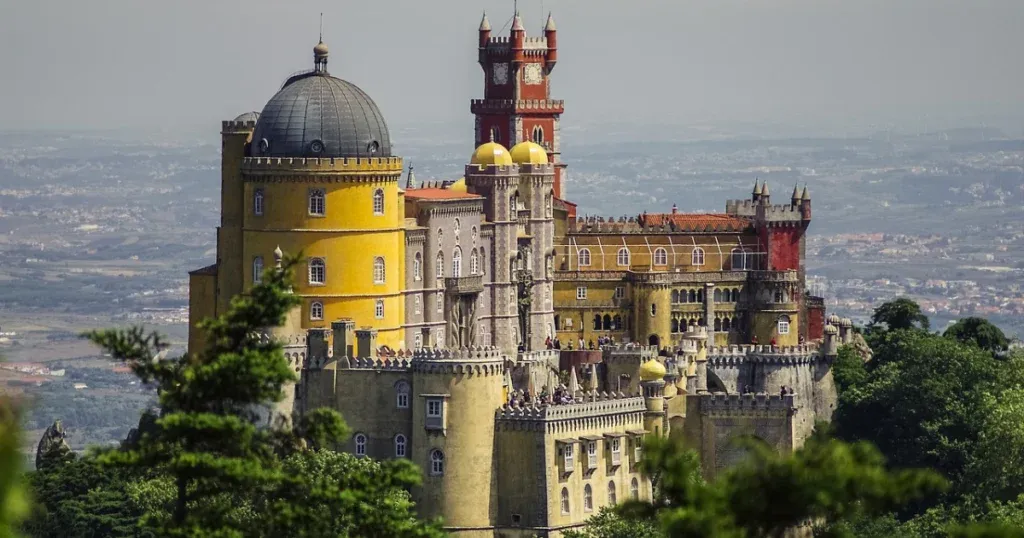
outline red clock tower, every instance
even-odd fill
[[[471,100],[471,110],[476,119],[475,146],[493,140],[509,148],[525,140],[532,140],[545,148],[550,162],[555,163],[554,193],[557,198],[563,198],[562,185],[566,165],[560,162],[559,118],[563,111],[563,100],[550,100],[550,75],[557,61],[556,25],[549,13],[542,37],[527,37],[520,16],[515,13],[509,37],[492,37],[490,24],[485,13],[479,28],[479,62],[485,75],[484,98]]]

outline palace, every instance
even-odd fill
[[[560,152],[560,119],[565,103],[550,98],[550,78],[557,61],[557,28],[549,15],[541,35],[529,37],[517,13],[507,36],[494,36],[486,15],[479,26],[477,47],[485,81],[483,98],[470,102],[476,119],[475,144],[462,178],[421,184],[394,151],[384,116],[366,92],[328,72],[329,49],[322,41],[313,48],[313,69],[291,76],[262,109],[222,123],[221,213],[216,263],[190,273],[190,351],[206,346],[198,321],[225,312],[232,298],[245,293],[288,254],[303,256],[292,290],[302,301],[283,326],[267,329],[266,337],[280,340],[300,379],[275,411],[285,419],[324,406],[339,410],[355,433],[343,449],[368,458],[410,458],[424,470],[424,484],[412,493],[424,516],[442,516],[449,531],[456,536],[552,536],[581,525],[603,505],[651,496],[651,483],[636,468],[645,435],[670,435],[699,451],[708,477],[744,456],[731,439],[754,437],[783,452],[799,447],[817,419],[829,420],[836,400],[830,367],[838,345],[852,336],[849,320],[825,319],[823,301],[804,290],[804,237],[811,220],[811,200],[806,186],[776,205],[766,183],[756,182],[750,198],[726,201],[724,214],[648,213],[618,218],[579,218],[566,193],[567,169]]]

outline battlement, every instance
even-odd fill
[[[524,37],[523,48],[532,51],[537,50],[541,50],[542,52],[546,52],[548,45],[548,41],[546,36],[528,37]]]
[[[495,36],[489,38],[488,42],[488,46],[494,46],[498,47],[507,46],[511,44],[511,39],[507,36]]]
[[[747,199],[745,200],[727,200],[726,205],[726,213],[731,215],[752,218],[769,223],[776,222],[802,222],[805,218],[805,213],[802,205],[782,204],[775,204],[767,205]]]
[[[716,218],[698,214],[680,214],[671,216],[679,218],[649,219],[643,219],[633,216],[607,217],[593,216],[579,217],[568,221],[569,232],[578,234],[591,233],[636,234],[667,233],[732,233],[743,232],[749,228],[749,222],[741,219],[730,219]]]
[[[390,371],[408,371],[411,367],[411,362],[405,358],[395,357],[390,357],[386,358],[349,358],[350,369],[366,369]]]
[[[395,173],[400,174],[403,170],[403,160],[399,157],[367,158],[307,158],[245,157],[242,163],[242,171],[249,174],[258,174],[262,172],[277,172],[281,171],[315,173],[347,173],[351,174],[368,173]]]
[[[564,100],[540,99],[517,100],[507,99],[471,99],[471,112],[475,114],[480,114],[493,113],[497,114],[510,112],[521,113],[540,112],[561,114],[564,110]]]
[[[715,393],[700,395],[699,407],[703,414],[712,415],[746,415],[750,416],[765,415],[790,415],[796,412],[795,394],[778,395],[762,393],[735,394]]]
[[[659,348],[656,346],[650,346],[635,344],[619,344],[614,346],[606,346],[602,347],[603,355],[603,361],[607,363],[634,363],[639,364],[648,360],[654,359],[659,356]]]
[[[542,350],[519,352],[517,356],[517,363],[542,363],[557,366],[559,363],[560,351],[552,349],[550,350]]]
[[[555,172],[555,166],[553,163],[543,164],[536,164],[524,163],[519,165],[519,171],[521,175],[553,175]]]
[[[252,131],[255,129],[256,121],[241,121],[227,120],[222,122],[222,133],[247,133]]]
[[[546,404],[536,403],[524,406],[503,406],[496,411],[495,417],[496,421],[515,421],[548,422],[594,418],[633,413],[643,413],[646,409],[644,399],[639,396],[627,396],[622,393],[600,393],[593,391],[577,398],[573,403],[565,404]]]
[[[769,364],[806,364],[815,361],[820,355],[818,346],[814,344],[804,344],[795,346],[748,345],[710,346],[707,352],[708,362],[716,366],[738,365],[742,363],[753,362]]]
[[[423,348],[413,351],[412,363],[423,362],[484,362],[503,361],[505,357],[501,350],[495,347],[476,346],[456,349]]]
[[[792,283],[797,283],[799,280],[798,274],[796,270],[778,270],[774,271],[768,270],[751,270],[747,272],[747,280],[754,282],[769,282]]]
[[[262,344],[267,344],[274,342],[284,347],[294,347],[298,346],[305,347],[307,344],[307,334],[304,332],[281,335],[276,335],[269,331],[264,330],[252,335]]]

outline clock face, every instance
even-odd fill
[[[543,79],[541,65],[536,63],[526,64],[524,68],[524,80],[527,84],[534,85],[542,83]]]
[[[508,80],[508,67],[509,67],[507,63],[500,63],[494,65],[492,70],[493,78],[493,82],[496,84],[507,84]]]

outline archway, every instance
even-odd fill
[[[653,346],[657,346],[660,347],[660,340],[659,336],[655,334],[651,334],[649,337],[649,345]]]

